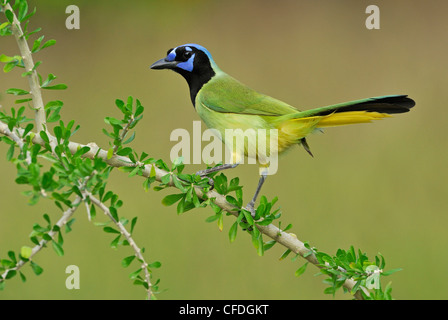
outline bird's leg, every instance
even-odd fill
[[[251,214],[254,218],[255,214],[255,208],[254,208],[256,200],[261,189],[261,188],[265,181],[267,177],[267,172],[265,169],[261,174],[258,184],[257,188],[254,195],[252,199],[246,207],[245,209],[251,212]]]
[[[235,163],[237,164],[225,164],[217,166],[213,168],[203,170],[196,172],[196,176],[197,174],[198,176],[208,178],[209,182],[209,183],[213,189],[214,184],[214,180],[211,178],[206,176],[208,175],[208,174],[224,170],[229,169],[235,168],[240,163]]]
[[[225,164],[221,165],[211,168],[203,170],[196,172],[196,175],[203,176],[205,176],[211,173],[224,170],[227,169],[236,168],[234,167],[238,166],[238,163],[234,164]]]

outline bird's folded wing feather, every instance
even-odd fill
[[[280,116],[288,114],[295,114],[300,111],[284,102],[260,93],[246,86],[235,79],[226,74],[212,79],[209,83],[205,84],[198,94],[196,101],[204,105],[208,108],[221,113],[229,113],[266,116]]]

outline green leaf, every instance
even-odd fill
[[[0,31],[9,25],[10,25],[10,22],[5,22],[1,24],[0,25]]]
[[[28,11],[28,5],[27,1],[20,1],[19,6],[18,15],[17,17],[20,22],[22,22],[26,16]]]
[[[123,259],[121,265],[122,263],[122,266],[126,268],[127,267],[129,266],[136,257],[134,254],[133,256],[129,256]]]
[[[130,279],[136,279],[142,270],[142,268],[139,268],[139,269],[131,273],[129,276]]]
[[[258,221],[255,223],[261,226],[266,226],[272,223],[273,219],[269,219],[267,218],[261,221]]]
[[[384,269],[386,264],[385,259],[381,253],[379,253],[379,255],[381,258],[381,263],[379,264],[377,264],[380,269]]]
[[[350,292],[352,295],[356,294],[356,293],[358,290],[362,282],[360,279],[359,282],[358,280],[352,288]]]
[[[118,247],[119,241],[121,237],[121,235],[119,235],[115,238],[114,238],[110,244],[110,247],[115,249],[116,248]]]
[[[297,277],[301,276],[306,270],[308,263],[307,261],[305,264],[298,269],[296,270],[295,275]]]
[[[23,19],[23,21],[25,21],[33,16],[36,12],[36,7],[32,10],[34,11],[32,11],[26,15]]]
[[[21,277],[22,282],[26,282],[26,278],[24,274],[23,273],[19,271],[20,279]]]
[[[125,102],[119,99],[116,99],[115,102],[116,106],[121,110],[123,110],[124,103]]]
[[[250,225],[254,225],[254,221],[252,215],[251,217],[251,213],[244,209],[243,208],[242,213],[243,213],[246,220]]]
[[[173,161],[172,166],[171,172],[172,171],[174,171],[177,167],[182,165],[184,160],[185,159],[181,156],[179,157],[178,157]]]
[[[257,252],[257,253],[259,256],[263,256],[264,254],[264,248],[263,239],[261,235],[258,238],[258,245],[256,246]]]
[[[7,94],[20,95],[24,95],[29,94],[29,92],[25,90],[16,88],[9,88],[11,89],[7,89],[6,92]]]
[[[29,259],[32,253],[32,248],[31,248],[27,246],[22,246],[20,253],[21,256],[26,259]]]
[[[233,196],[227,195],[226,197],[226,201],[238,208],[242,206],[241,205]]]
[[[34,272],[37,276],[41,274],[43,271],[43,270],[38,264],[33,261],[31,261],[30,264],[31,267]]]
[[[222,231],[223,229],[223,215],[221,212],[219,215],[218,221],[217,219],[217,223],[219,231]]]
[[[229,239],[231,243],[235,241],[237,235],[238,223],[239,222],[234,222],[231,227],[229,231]]]
[[[120,234],[121,232],[111,227],[104,227],[103,230],[104,232],[109,233],[113,233]]]
[[[38,51],[39,51],[39,47],[44,37],[45,36],[42,36],[40,37],[34,41],[33,46],[31,50],[32,53],[34,53]]]
[[[17,273],[17,271],[15,270],[9,270],[5,278],[6,279],[10,279],[14,277]]]
[[[120,126],[120,129],[122,129],[122,125],[123,123],[122,121],[112,117],[105,117],[104,119],[105,123],[112,125]]]
[[[155,261],[155,262],[148,264],[148,268],[155,268],[153,269],[159,268],[161,267],[161,263],[159,261]]]
[[[168,184],[170,182],[171,178],[171,174],[169,173],[165,175],[161,178],[161,182],[164,184]]]
[[[47,122],[51,123],[52,122],[56,122],[60,120],[61,116],[59,114],[60,109],[57,109],[49,115],[47,119]]]
[[[133,132],[130,138],[128,138],[125,142],[124,140],[123,144],[127,144],[133,141],[135,137],[136,134],[137,133]]]
[[[330,294],[334,295],[335,293],[335,288],[333,287],[329,287],[324,290],[324,294]]]
[[[62,256],[64,255],[64,251],[61,245],[55,241],[52,241],[52,246],[55,251],[56,252],[58,256]]]
[[[217,214],[210,216],[206,218],[205,222],[209,223],[215,221],[219,218],[220,214]]]
[[[74,153],[73,157],[77,157],[81,156],[90,151],[90,147],[86,146],[85,146],[81,148],[80,148],[75,152],[77,153]]]
[[[13,157],[14,153],[14,150],[15,146],[13,145],[11,145],[8,150],[6,154],[6,157],[7,161],[11,161]]]
[[[181,198],[181,199],[178,204],[176,208],[176,211],[178,215],[183,213],[184,211],[185,213],[185,198]]]
[[[56,40],[52,39],[50,40],[49,40],[42,45],[42,47],[37,51],[39,51],[55,44],[56,42]]]
[[[2,267],[7,268],[11,268],[15,267],[15,263],[9,260],[5,259],[1,259],[1,261],[0,262]]]
[[[51,82],[57,78],[55,75],[50,73],[45,81],[41,84],[41,88],[44,88],[48,86]]]
[[[14,67],[18,65],[18,61],[14,61],[6,63],[3,69],[5,73],[7,73],[11,71]]]
[[[187,189],[178,178],[174,174],[173,177],[173,182],[174,184],[180,191],[185,193],[187,190]],[[192,190],[190,191],[195,195],[194,191],[191,186],[191,188],[188,191]]]
[[[17,262],[17,261],[14,251],[8,251],[8,256],[15,265]]]
[[[4,54],[1,54],[0,57],[0,62],[7,63],[12,61],[15,60],[14,57],[11,57]],[[1,25],[2,26],[6,24],[8,24],[10,23],[6,22]]]
[[[45,141],[43,142],[49,143],[49,138],[46,132],[44,131],[40,131],[39,133],[40,137]]]
[[[43,217],[45,221],[49,224],[51,224],[50,218],[48,214],[44,214]]]
[[[75,218],[73,218],[67,222],[65,226],[65,232],[68,233],[73,230],[71,227],[74,222],[75,222]],[[90,210],[91,218],[94,218],[95,217],[95,213],[94,209],[92,211],[92,209]],[[92,206],[94,208],[93,203]]]
[[[25,99],[20,99],[14,101],[16,102],[14,103],[19,104],[27,102],[32,101],[32,98],[27,98]]]
[[[132,234],[137,221],[137,217],[134,217],[131,222],[131,224],[130,233]]]
[[[172,205],[181,199],[185,195],[182,193],[180,194],[174,194],[166,196],[162,201],[162,204],[166,206],[170,206]]]
[[[54,90],[63,90],[67,89],[68,86],[65,84],[58,84],[58,85],[42,87],[43,89]]]
[[[14,15],[12,11],[10,10],[6,10],[5,13],[5,15],[8,21],[12,24],[14,20]]]
[[[63,102],[59,100],[55,100],[48,102],[45,106],[45,110],[50,109],[57,109],[63,106]]]
[[[214,180],[214,186],[217,192],[223,195],[225,195],[228,193],[227,186],[227,178],[222,172],[221,174],[215,177]]]
[[[118,151],[117,154],[117,155],[124,156],[126,156],[133,152],[132,148],[127,147],[125,148],[124,148]]]
[[[269,241],[264,244],[264,251],[266,251],[273,247],[277,242],[278,241],[272,240]]]
[[[51,241],[52,239],[50,235],[46,233],[45,232],[42,236],[43,239],[47,241]]]
[[[382,271],[384,272],[380,273],[384,276],[388,276],[396,272],[404,270],[401,268],[397,268],[395,269],[390,270],[386,271]]]
[[[107,158],[108,160],[112,158],[113,156],[113,148],[109,148],[107,154]]]
[[[280,260],[284,260],[291,252],[290,248],[289,250],[288,248],[281,256],[279,259]]]
[[[151,184],[151,180],[152,179],[149,178],[145,179],[143,183],[143,187],[146,193],[149,189]]]
[[[386,286],[385,290],[384,291],[384,299],[387,300],[392,300],[391,292],[392,292],[391,282],[389,282]]]

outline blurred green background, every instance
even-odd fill
[[[144,117],[138,128],[134,148],[167,161],[174,142],[169,141],[170,132],[177,128],[192,129],[192,121],[200,119],[192,108],[186,82],[173,72],[151,71],[148,65],[164,56],[167,49],[186,43],[198,43],[208,48],[221,68],[249,86],[304,109],[373,96],[408,93],[418,104],[411,112],[371,124],[329,129],[307,139],[316,158],[311,158],[300,148],[294,148],[281,159],[278,174],[270,176],[262,192],[270,199],[277,195],[283,212],[282,220],[284,227],[290,222],[299,238],[328,253],[353,245],[373,256],[379,252],[385,256],[388,268],[404,268],[382,282],[393,281],[393,296],[398,299],[446,299],[448,258],[447,150],[446,126],[448,113],[447,11],[448,2],[407,0],[375,1],[381,11],[381,30],[367,30],[365,9],[372,1],[127,1],[30,1],[30,8],[37,4],[37,12],[29,27],[42,27],[46,39],[57,39],[57,45],[35,55],[34,59],[44,61],[39,70],[43,74],[54,73],[60,82],[68,84],[68,90],[55,92],[44,91],[44,101],[59,99],[66,103],[61,113],[64,121],[74,120],[82,127],[73,140],[83,143],[94,142],[107,149],[109,140],[101,133],[106,116],[120,116],[113,102],[131,95],[140,99],[145,108]],[[114,169],[109,185],[124,201],[120,214],[128,218],[139,216],[134,234],[136,242],[146,248],[146,259],[162,261],[162,268],[154,271],[154,279],[161,278],[159,299],[333,299],[323,293],[322,277],[314,277],[317,269],[311,266],[303,276],[295,279],[294,271],[303,264],[303,259],[278,261],[285,248],[278,245],[259,257],[246,234],[240,231],[234,244],[229,242],[227,232],[234,219],[227,216],[223,233],[203,220],[212,214],[211,209],[194,210],[177,217],[175,207],[161,206],[161,199],[174,190],[144,192],[141,177],[130,178]],[[59,258],[51,248],[42,251],[34,260],[44,268],[43,274],[36,278],[28,265],[23,269],[29,280],[24,284],[17,278],[9,281],[0,299],[143,299],[146,293],[127,278],[136,265],[124,270],[120,261],[131,253],[130,248],[109,249],[111,236],[89,222],[84,208],[79,208],[72,232],[65,236],[65,255]],[[35,206],[29,206],[21,192],[27,189],[14,183],[15,167],[4,159],[7,147],[0,143],[0,257],[5,257],[8,250],[31,244],[28,237],[34,222],[43,222],[42,214],[47,213],[56,221],[60,211],[49,201],[42,200]],[[15,100],[3,92],[10,87],[27,88],[27,80],[20,77],[22,69],[0,74],[0,103],[7,110]],[[258,167],[244,164],[226,175],[240,177],[248,201],[258,181]],[[67,30],[65,8],[71,4],[80,6],[81,30]],[[67,290],[65,268],[72,264],[80,266],[81,290]],[[19,53],[14,39],[2,37],[0,41],[0,53],[11,55]],[[191,165],[185,171],[194,172],[204,166]],[[336,299],[348,299],[349,295],[337,294]]]

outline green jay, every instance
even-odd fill
[[[387,117],[391,114],[408,112],[416,103],[405,95],[393,95],[376,97],[347,102],[313,109],[301,111],[286,103],[253,90],[227,74],[218,67],[208,50],[202,46],[195,44],[185,44],[168,50],[166,57],[157,61],[150,66],[151,69],[170,69],[182,75],[189,85],[191,101],[201,119],[208,127],[217,131],[220,137],[227,146],[231,148],[232,158],[230,162],[208,169],[197,172],[200,176],[204,177],[213,172],[236,167],[246,157],[256,157],[260,165],[260,179],[254,195],[246,208],[254,215],[254,205],[261,188],[269,172],[266,160],[274,153],[280,154],[294,145],[302,145],[307,152],[312,155],[306,139],[309,134],[327,127],[369,122]],[[244,132],[249,129],[254,130],[255,134],[246,136],[243,146],[236,146],[232,143],[234,138],[227,133],[230,128],[236,132]],[[256,140],[261,138],[259,133],[273,132],[277,134],[267,135],[266,147],[260,148]],[[255,155],[248,152],[255,149]],[[269,143],[275,139],[275,143]]]

